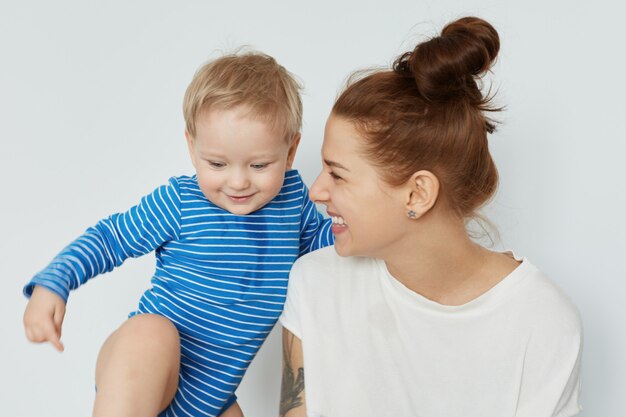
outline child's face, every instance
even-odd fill
[[[285,140],[283,132],[275,129],[265,122],[246,116],[245,109],[238,107],[231,109],[217,109],[207,111],[201,114],[196,123],[196,137],[192,139],[187,132],[187,141],[192,162],[196,170],[199,186],[206,198],[218,206],[234,214],[245,215],[257,210],[265,205],[278,194],[283,184],[285,171],[291,168],[299,140],[299,135],[290,143]]]

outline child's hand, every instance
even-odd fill
[[[35,286],[33,292],[25,310],[23,319],[26,337],[32,342],[38,343],[49,342],[60,352],[64,351],[64,346],[60,340],[62,331],[62,325],[65,313],[66,307],[64,300],[57,294],[41,286]]]

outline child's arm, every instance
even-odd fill
[[[115,267],[120,265],[129,257],[135,257],[148,253],[164,243],[177,237],[180,229],[180,199],[176,182],[173,178],[167,186],[161,186],[151,194],[143,198],[140,203],[124,213],[115,214],[101,221],[69,245],[42,271],[35,276],[24,288],[24,294],[30,298],[24,314],[24,327],[27,338],[35,343],[50,342],[58,351],[63,351],[64,347],[60,340],[68,295],[70,291],[98,274],[110,271]]]
[[[308,189],[303,182],[303,199],[301,223],[300,238],[300,256],[312,251],[328,246],[333,245],[335,240],[331,230],[332,220],[323,218],[322,214],[316,208],[315,203],[310,200]]]
[[[59,253],[47,267],[36,275],[24,288],[24,294],[29,298],[36,286],[42,286],[55,293],[66,303],[69,292],[96,275],[107,272],[120,265],[129,257],[137,257],[150,252],[164,243],[177,237],[179,232],[180,202],[177,183],[173,178],[169,184],[159,187],[152,193],[142,199],[140,203],[124,213],[115,214],[97,223]]]

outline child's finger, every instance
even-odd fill
[[[50,342],[58,351],[62,352],[64,348],[62,343],[60,341],[60,336],[57,332],[53,320],[50,320],[40,326],[33,329],[34,340],[32,341],[39,343],[46,342]]]
[[[49,335],[48,340],[59,352],[63,352],[64,350],[64,346],[60,340],[60,335],[55,331],[57,330],[52,330],[52,331]]]
[[[65,313],[65,309],[64,306],[61,306],[56,308],[54,314],[53,319],[57,335],[60,339],[62,332],[62,326],[64,318]]]

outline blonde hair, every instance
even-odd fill
[[[248,111],[247,115],[268,122],[272,127],[283,130],[287,141],[291,140],[300,132],[302,121],[302,104],[299,92],[301,87],[293,75],[280,65],[272,57],[258,51],[248,51],[228,54],[204,64],[196,73],[187,89],[184,97],[183,110],[187,131],[193,139],[196,134],[196,122],[201,113],[212,108],[227,109],[242,106]]]

